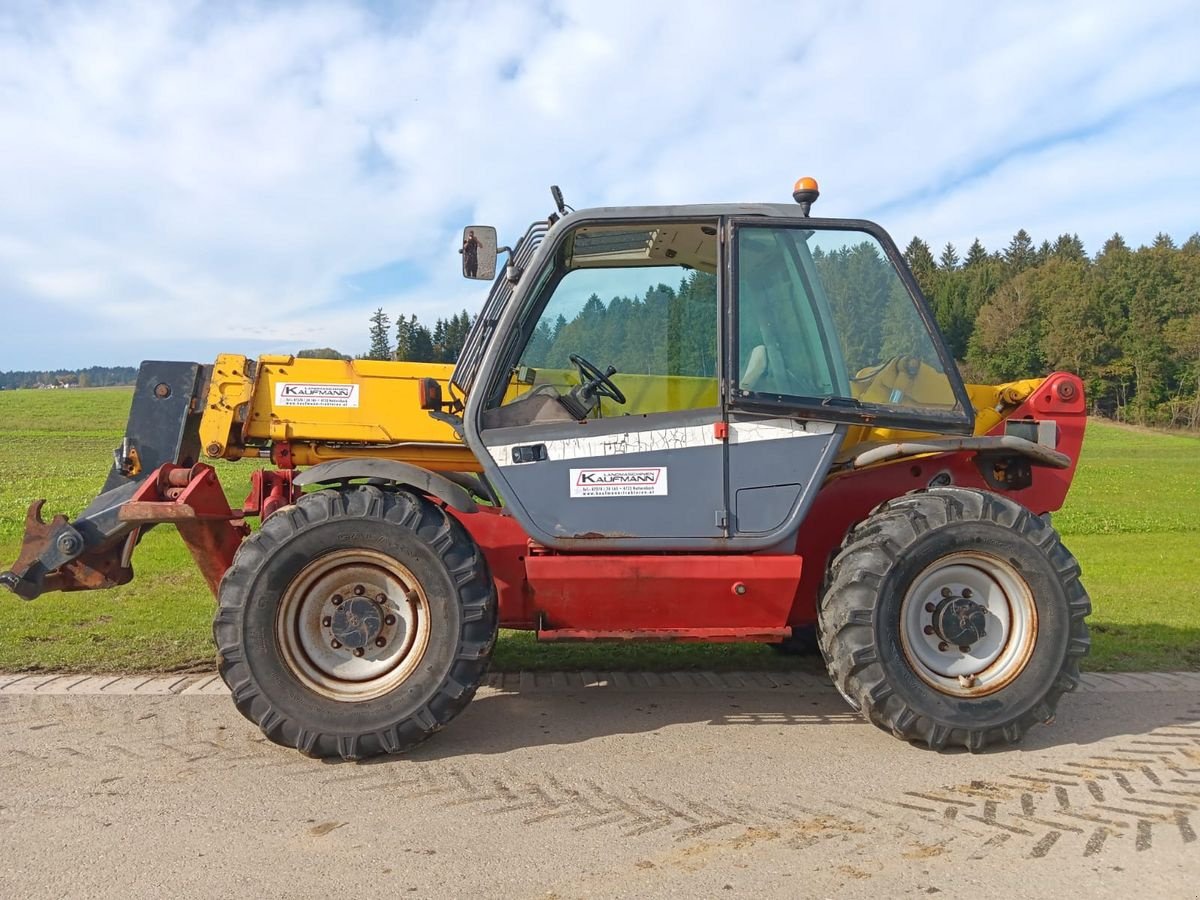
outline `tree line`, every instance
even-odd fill
[[[397,318],[393,337],[390,317],[379,307],[370,318],[369,349],[357,357],[365,359],[444,363],[455,363],[461,352],[474,319],[466,310],[446,319],[438,318],[432,328],[422,325],[415,314],[407,317],[402,315]]]
[[[137,371],[134,367],[123,366],[111,367],[94,366],[80,369],[33,370],[0,372],[0,390],[46,387],[93,387],[127,385],[134,383]]]
[[[560,315],[552,326],[545,318],[539,322],[520,360],[525,365],[558,369],[574,369],[568,357],[577,352],[603,368],[609,365],[626,374],[658,374],[714,377],[717,370],[717,315],[716,282],[714,276],[693,270],[682,278],[677,288],[662,284],[649,288],[642,297],[617,296],[606,302],[593,293],[571,321]]]
[[[936,259],[927,243],[915,237],[903,252],[968,380],[1001,381],[1041,375],[1060,368],[1082,377],[1093,413],[1138,424],[1200,429],[1200,234],[1192,235],[1181,247],[1161,232],[1150,245],[1133,249],[1116,233],[1090,258],[1077,235],[1065,235],[1037,246],[1022,228],[1002,251],[989,254],[977,239],[961,260],[954,245],[947,244]]]
[[[593,356],[598,363],[615,365],[619,371],[714,376],[717,362],[717,309],[715,280],[709,275],[692,271],[676,289],[663,284],[648,290],[644,296],[602,299],[593,294],[570,321],[560,315],[555,323],[540,321],[521,357],[522,364],[551,368],[574,369],[568,355],[578,352]],[[370,318],[369,349],[358,358],[423,362],[456,363],[474,319],[467,311],[436,321],[432,328],[422,325],[415,315],[398,317],[393,335],[388,315],[380,307]]]

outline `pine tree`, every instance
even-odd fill
[[[1118,233],[1114,233],[1105,243],[1100,254],[1106,256],[1129,252],[1128,246],[1123,237]]]
[[[434,361],[439,362],[446,362],[448,359],[448,353],[446,341],[447,333],[447,324],[443,319],[438,318],[435,323],[432,334],[433,354]]]
[[[410,353],[409,360],[416,362],[434,362],[434,348],[431,334],[428,328],[417,323],[414,315],[410,341]]]
[[[1008,269],[1010,277],[1019,273],[1036,264],[1036,255],[1030,235],[1022,228],[1016,233],[1003,254],[1003,259]]]
[[[378,308],[369,320],[371,324],[370,333],[370,347],[365,358],[379,360],[387,360],[392,358],[392,351],[389,339],[389,318],[384,312],[382,308]]]
[[[451,363],[456,362],[465,339],[465,334],[462,330],[460,316],[456,314],[447,319],[445,341],[445,352],[446,362]]]
[[[986,250],[977,237],[973,242],[968,250],[964,265],[965,268],[971,268],[987,262],[989,256]]]
[[[402,315],[397,318],[396,329],[396,338],[395,359],[402,361],[412,361],[412,337],[413,331],[417,326],[417,318],[414,314],[407,318]]]
[[[947,242],[943,249],[939,261],[939,266],[946,271],[953,271],[957,269],[960,261],[956,249],[952,243]]]
[[[537,326],[521,358],[524,364],[537,367],[546,365],[546,360],[549,354],[553,341],[553,337],[548,323],[543,320]]]
[[[936,264],[928,244],[918,237],[913,237],[904,252],[904,257],[923,292],[927,294],[933,290],[933,276],[936,269]]]
[[[1077,234],[1064,234],[1058,237],[1053,247],[1053,257],[1069,261],[1086,261],[1086,253],[1082,242]]]
[[[474,323],[474,318],[464,308],[459,315],[459,319],[458,332],[456,336],[454,359],[457,361],[467,341]]]

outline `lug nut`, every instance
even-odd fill
[[[949,648],[949,644],[944,641],[938,643],[938,650],[945,653]]]
[[[923,630],[925,635],[932,635],[935,633],[934,628],[930,625],[926,625]]]
[[[374,642],[376,646],[381,648],[385,646],[387,642],[384,637],[381,636],[376,638]]]
[[[331,642],[331,647],[336,650],[341,648],[342,646],[341,642],[334,638]]]
[[[343,603],[344,599],[341,594],[336,594],[330,599],[333,605],[337,606]]]
[[[325,616],[322,620],[322,627],[330,627],[332,623],[331,617]]]
[[[947,587],[943,587],[941,590],[941,595],[943,598],[947,598],[951,597],[953,592]]]
[[[965,653],[969,653],[970,649],[969,645],[959,645],[960,652]]]
[[[376,603],[382,605],[387,603],[388,601],[386,594],[382,593],[378,593],[374,599]]]
[[[362,657],[365,652],[364,648],[360,647],[354,649],[353,654],[356,657]]]
[[[360,596],[364,595],[366,590],[363,585],[359,584],[354,587],[353,592],[355,596]]]
[[[392,626],[396,624],[396,617],[390,614],[384,617],[384,624],[387,626]]]
[[[970,598],[973,594],[972,589],[964,587],[962,591],[962,596],[965,598]]]
[[[925,605],[924,610],[929,613],[935,612],[936,606],[931,602],[927,602]]]

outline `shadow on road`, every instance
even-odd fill
[[[402,757],[384,757],[357,765],[386,765],[397,760],[442,760],[464,756],[501,754],[524,749],[577,744],[622,735],[656,735],[681,726],[710,726],[712,741],[754,741],[757,729],[769,730],[780,736],[793,731],[799,748],[813,727],[845,732],[839,742],[898,746],[897,740],[868,722],[831,691],[800,693],[793,689],[690,693],[665,689],[630,692],[600,688],[577,691],[517,691],[492,693],[476,698],[464,713],[445,730]],[[991,747],[983,755],[1037,753],[1051,747],[1084,746],[1115,737],[1141,734],[1176,723],[1181,704],[1162,701],[1158,694],[1112,694],[1089,691],[1065,696],[1054,724],[1033,726],[1020,744]],[[958,754],[968,752],[957,747],[941,753]],[[932,752],[914,744],[911,753]]]

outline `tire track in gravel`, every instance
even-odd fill
[[[1137,854],[1195,852],[1200,821],[1200,705],[1170,724],[1136,736],[1112,741],[1092,755],[1017,769],[994,778],[858,798],[853,804],[832,798],[804,797],[804,804],[777,797],[763,803],[736,797],[650,789],[644,785],[607,783],[555,774],[532,776],[510,765],[463,764],[450,760],[393,759],[349,765],[327,765],[278,749],[256,734],[211,740],[211,722],[186,719],[165,728],[150,717],[138,727],[104,733],[90,741],[62,740],[31,751],[11,747],[9,766],[49,763],[57,767],[90,768],[100,776],[112,767],[167,767],[172,779],[205,777],[250,766],[269,770],[273,777],[330,787],[340,794],[364,792],[392,796],[398,804],[469,810],[472,815],[516,822],[527,828],[566,828],[579,832],[609,829],[627,839],[665,835],[676,843],[743,847],[767,841],[802,851],[834,836],[853,836],[870,856],[948,855],[974,860],[1012,855],[1032,859],[1078,857],[1099,859],[1116,848],[1132,848]],[[63,724],[50,717],[38,721],[40,733],[57,733],[48,725]]]
[[[1036,860],[1056,853],[1098,857],[1118,843],[1131,841],[1136,851],[1196,849],[1200,807],[1200,705],[1170,724],[1122,742],[1111,751],[985,781],[979,780],[922,791],[907,791],[898,797],[876,798],[874,802],[890,812],[887,816],[934,838],[951,839],[960,847],[976,840],[970,859],[981,859],[1002,848]]]
[[[672,832],[676,840],[687,840],[727,828],[766,828],[793,817],[786,806],[759,805],[708,796],[698,798],[677,792],[656,792],[629,785],[615,786],[586,778],[572,782],[553,774],[534,779],[506,769],[453,766],[446,768],[433,764],[422,763],[385,773],[357,772],[322,779],[322,784],[341,791],[392,792],[410,799],[435,798],[440,808],[471,807],[473,813],[494,818],[510,817],[529,827],[552,823],[579,831],[610,827],[629,839],[664,831]]]

